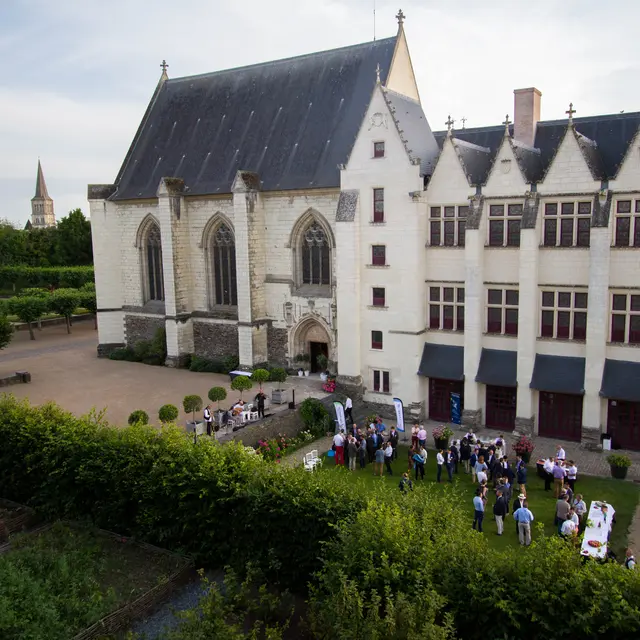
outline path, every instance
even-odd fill
[[[331,449],[333,438],[325,436],[316,440],[309,444],[295,451],[282,459],[282,464],[286,466],[295,466],[302,465],[304,460],[304,456],[314,450],[318,450],[318,455],[321,456]]]

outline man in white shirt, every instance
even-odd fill
[[[344,465],[344,437],[341,431],[335,435],[333,439],[333,443],[335,448],[335,459],[336,465]]]
[[[543,468],[545,473],[545,478],[544,476],[545,484],[545,491],[551,491],[551,485],[553,481],[553,474],[554,464],[553,459],[549,456],[544,462]]]
[[[567,519],[562,524],[560,532],[562,536],[567,537],[572,537],[578,534],[578,528],[575,522],[571,519]]]
[[[421,425],[418,434],[419,445],[424,446],[426,445],[427,432],[423,425]]]
[[[210,436],[212,435],[212,418],[210,410],[210,405],[207,405],[204,410],[204,419],[206,426],[207,435]]]
[[[557,445],[556,450],[556,458],[560,461],[564,462],[566,459],[566,455],[565,451],[561,445]]]
[[[351,422],[353,424],[352,407],[353,409],[352,401],[350,397],[347,397],[345,404],[345,412],[346,416]]]
[[[633,570],[636,566],[636,561],[632,551],[630,548],[626,549],[624,565],[626,569]]]
[[[386,469],[389,475],[393,475],[391,466],[391,462],[393,457],[393,448],[390,442],[387,442],[384,451],[384,458]]]

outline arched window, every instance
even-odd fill
[[[235,240],[232,230],[226,224],[222,223],[211,236],[210,247],[212,294],[212,304],[218,305],[237,306],[237,282],[236,273]]]
[[[313,221],[306,229],[302,235],[301,241],[302,275],[302,285],[330,285],[330,250],[329,241],[323,228],[317,221]]]
[[[146,301],[152,300],[156,300],[160,301],[164,300],[164,292],[162,251],[160,229],[156,223],[152,223],[148,227],[143,247],[145,257],[146,265]]]

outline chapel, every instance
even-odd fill
[[[324,355],[338,375],[339,389],[385,408],[401,398],[408,420],[414,416],[561,438],[596,447],[605,432],[625,447],[640,449],[640,197],[640,113],[579,117],[571,104],[564,120],[541,121],[541,93],[537,88],[516,89],[511,114],[494,126],[458,129],[449,117],[445,129],[433,132],[425,116],[400,12],[396,36],[348,47],[196,76],[169,78],[166,66],[114,183],[88,186],[98,301],[99,355],[152,336],[158,326],[166,329],[169,366],[182,366],[193,353],[213,360],[236,355],[242,368],[265,363],[291,366],[304,357],[313,373],[319,370],[318,356]]]

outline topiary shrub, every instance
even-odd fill
[[[20,321],[27,323],[30,339],[35,340],[32,324],[42,317],[48,310],[48,298],[37,296],[26,296],[24,297],[13,297],[9,302],[9,308],[11,312],[17,316]]]
[[[192,413],[192,422],[195,423],[195,412],[201,411],[203,406],[203,402],[201,397],[197,395],[188,395],[183,398],[183,406],[185,413]]]
[[[128,416],[128,424],[131,425],[137,424],[146,425],[149,423],[149,416],[145,411],[141,410],[135,410]]]
[[[7,347],[11,341],[13,336],[13,326],[12,324],[5,315],[0,314],[0,349],[3,349]]]
[[[220,411],[220,402],[226,399],[227,395],[226,389],[223,387],[212,387],[208,392],[208,397],[212,402],[216,402],[218,407],[218,411]]]
[[[179,413],[178,409],[175,405],[167,404],[162,406],[159,410],[159,420],[163,423],[172,423],[176,421],[178,417]]]
[[[258,368],[253,370],[252,375],[251,379],[259,384],[260,391],[262,391],[262,384],[270,379],[270,374],[268,370]]]
[[[241,401],[243,397],[243,392],[251,389],[253,385],[252,380],[248,376],[240,375],[235,378],[231,383],[231,389],[235,390],[240,392]]]
[[[276,382],[278,387],[277,391],[281,389],[281,384],[285,382],[287,378],[287,373],[285,369],[277,367],[279,368],[273,368],[270,373],[270,377],[271,381]]]
[[[80,292],[75,289],[63,288],[65,289],[59,289],[50,294],[49,301],[49,308],[56,313],[64,317],[68,334],[71,334],[71,328],[70,319],[81,303],[82,298]]]

